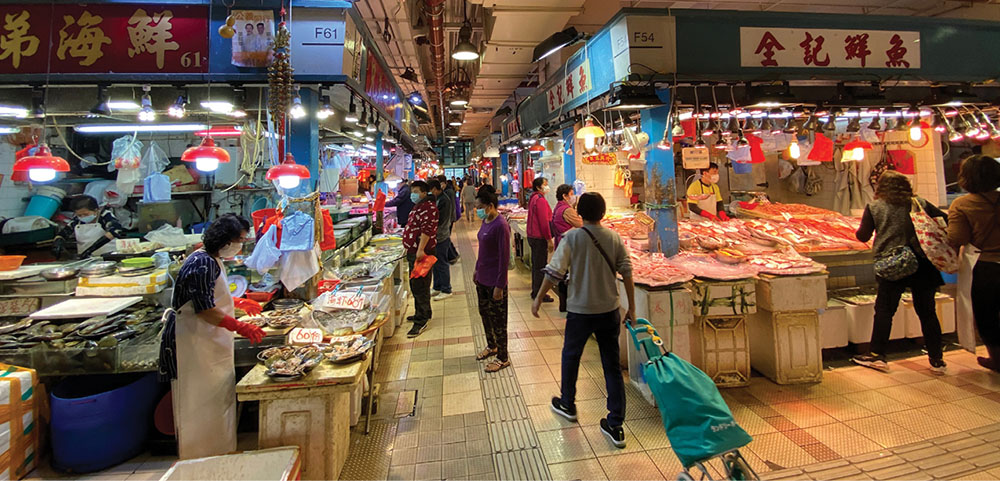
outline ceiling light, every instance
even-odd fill
[[[192,132],[206,129],[208,125],[202,124],[124,124],[84,124],[75,126],[74,130],[79,133],[92,134],[117,133],[130,133],[137,132],[144,133],[167,132]]]
[[[846,132],[855,133],[860,131],[860,116],[853,116],[846,126]]]
[[[451,119],[447,125],[455,127],[463,125],[463,123],[461,119],[456,117],[456,118]]]
[[[284,162],[269,168],[265,176],[267,180],[278,182],[278,186],[284,189],[291,189],[299,186],[302,180],[311,178],[311,172],[304,166],[295,163],[294,158],[291,153],[287,153]]]
[[[48,182],[54,180],[57,172],[69,172],[70,168],[68,162],[63,158],[52,155],[48,146],[44,143],[40,143],[37,148],[34,154],[18,159],[13,166],[13,172],[27,172],[30,180],[36,182]]]
[[[469,61],[479,59],[479,53],[475,46],[471,43],[472,32],[471,23],[466,19],[460,29],[458,38],[459,40],[452,53],[452,58],[461,61]]]
[[[232,113],[234,106],[232,102],[221,100],[204,100],[199,103],[204,108],[214,113],[227,114]],[[116,109],[113,105],[111,109]]]
[[[793,138],[790,144],[788,149],[789,153],[789,157],[794,160],[799,159],[801,153],[799,143],[798,145],[797,139]]]
[[[366,104],[362,104],[362,112],[360,117],[358,121],[357,120],[357,125],[362,128],[366,127],[368,124],[368,113]]]
[[[145,92],[141,98],[141,107],[138,116],[139,122],[151,122],[155,120],[156,115],[155,111],[152,107],[152,104],[150,94],[151,87],[147,85],[143,87],[143,91]]]
[[[5,135],[19,133],[21,129],[19,128],[21,127],[11,126],[0,126],[0,135]]]
[[[415,91],[408,96],[408,99],[411,104],[415,104],[418,105],[423,103],[422,99],[419,93]]]
[[[246,94],[244,88],[233,88],[234,103],[232,109],[228,113],[229,117],[239,118],[243,118],[247,116],[246,99]]]
[[[400,77],[405,80],[413,82],[417,82],[418,80],[417,74],[415,73],[414,69],[410,67],[406,67],[404,73]],[[353,96],[352,99],[353,101]]]
[[[879,115],[875,115],[870,122],[867,127],[868,129],[873,131],[877,131],[881,130],[882,127],[880,121],[880,117]]]
[[[354,96],[352,92],[350,99],[349,106],[349,110],[345,116],[344,120],[349,123],[357,123],[359,119],[354,101]]]
[[[330,104],[330,97],[326,95],[323,95],[320,100],[322,104],[321,108],[317,112],[317,118],[324,120],[328,118],[334,114],[334,110]]]
[[[109,107],[112,111],[117,110],[131,111],[135,111],[140,109],[140,105],[133,101],[126,100],[122,101],[109,100],[106,102],[108,109]]]
[[[622,84],[617,84],[611,90],[608,103],[605,108],[608,110],[636,110],[654,107],[664,105],[655,92],[655,88],[651,86],[637,86]]]
[[[596,139],[605,136],[605,132],[603,128],[595,125],[592,117],[588,117],[585,123],[585,126],[578,130],[575,138],[584,140],[585,149],[589,151],[594,149],[596,145]]]
[[[365,129],[367,133],[372,133],[379,129],[378,128],[379,120],[375,118],[373,118],[372,121],[367,124]],[[374,113],[373,116],[374,117]]]
[[[169,106],[167,112],[168,116],[174,118],[178,119],[183,118],[186,114],[186,108],[187,100],[186,95],[182,93],[182,94],[178,96],[174,103]]]
[[[91,108],[87,116],[90,118],[106,116],[110,116],[112,112],[108,106],[108,102],[107,87],[103,85],[98,86],[97,100],[96,104]]]
[[[548,56],[565,47],[573,44],[581,40],[585,39],[585,34],[579,32],[573,27],[569,27],[561,31],[555,33],[539,44],[534,48],[533,53],[532,62],[536,62]]]
[[[715,149],[719,150],[723,150],[727,148],[728,146],[727,142],[721,138],[719,138],[714,145]]]
[[[227,163],[231,160],[229,154],[225,149],[215,146],[214,140],[210,137],[205,137],[200,145],[186,149],[182,155],[181,160],[187,162],[194,162],[197,170],[208,173],[213,172],[218,168],[219,163]]]
[[[289,109],[289,115],[294,119],[299,119],[305,117],[306,111],[303,105],[298,86],[295,86],[295,95],[293,99],[292,104]]]
[[[461,94],[459,94],[459,95],[451,100],[450,103],[451,106],[464,106],[468,104],[470,102]]]

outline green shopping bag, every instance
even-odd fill
[[[753,440],[736,422],[712,379],[692,364],[671,353],[667,353],[648,362],[644,368],[644,376],[657,402],[671,447],[685,468],[704,460],[744,446]]]

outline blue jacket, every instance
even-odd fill
[[[401,226],[405,226],[410,213],[414,205],[414,204],[410,198],[411,190],[409,184],[401,185],[395,197],[384,204],[389,207],[396,207],[396,212],[398,224]]]

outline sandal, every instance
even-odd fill
[[[497,349],[495,349],[485,348],[485,349],[478,354],[477,353],[476,359],[479,360],[483,360],[489,357],[494,355],[498,352]]]
[[[504,361],[494,360],[487,365],[484,370],[485,372],[490,373],[496,372],[509,366],[510,366],[510,361]]]

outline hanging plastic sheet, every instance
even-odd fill
[[[311,278],[320,271],[318,260],[320,254],[318,245],[314,245],[312,249],[303,251],[299,251],[283,252],[281,259],[281,270],[280,279],[286,290],[292,290],[300,286]]]
[[[118,175],[116,181],[116,191],[125,198],[134,191],[134,186],[141,182],[142,178],[140,170],[142,142],[137,140],[134,136],[123,136],[114,141],[111,155],[112,160],[108,167],[109,172],[118,169]]]

